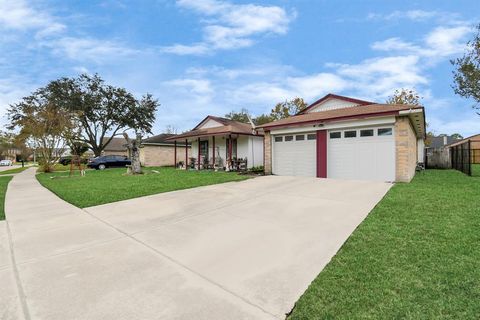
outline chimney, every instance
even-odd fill
[[[447,137],[446,134],[443,138],[443,145],[447,145]]]

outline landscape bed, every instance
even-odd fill
[[[0,220],[4,220],[5,218],[5,207],[4,209],[5,197],[6,193],[8,184],[12,178],[11,176],[8,176],[4,177],[0,177]]]
[[[102,171],[98,170],[92,170],[87,172],[85,177],[80,177],[77,172],[75,176],[69,177],[68,172],[41,173],[37,174],[37,178],[40,183],[66,201],[71,203],[76,206],[82,208],[159,193],[190,188],[215,184],[233,181],[241,181],[251,177],[227,172],[215,172],[206,170],[196,171],[188,171],[162,167],[163,168],[148,168],[144,170],[145,174],[133,176],[125,175],[127,169],[123,168],[107,169]]]
[[[477,319],[480,312],[480,252],[479,248],[480,242],[480,178],[470,177],[455,170],[429,170],[418,174],[410,184],[397,183],[356,230],[333,259],[312,283],[297,303],[289,319]]]

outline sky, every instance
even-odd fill
[[[169,125],[179,132],[191,129],[207,115],[222,116],[231,111],[245,108],[254,115],[268,113],[276,103],[299,96],[311,103],[329,92],[382,103],[398,88],[414,88],[423,98],[429,130],[437,133],[472,135],[480,132],[480,118],[472,108],[474,101],[454,95],[451,59],[462,56],[467,41],[473,38],[474,26],[480,23],[480,3],[476,0],[439,1],[329,0],[228,1],[216,0],[151,0],[133,1],[111,0],[98,1],[0,0],[0,123],[3,128],[7,122],[6,113],[8,105],[51,81],[61,77],[75,77],[81,73],[98,74],[109,84],[126,88],[137,97],[150,92],[161,102],[152,133],[159,134]]]

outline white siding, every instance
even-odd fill
[[[349,107],[352,107],[358,105],[358,104],[351,102],[339,99],[331,98],[318,104],[307,112],[309,113],[323,111],[329,110],[338,109]]]
[[[203,129],[218,127],[220,127],[224,125],[212,119],[209,119],[203,123],[198,129],[202,128]]]

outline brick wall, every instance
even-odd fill
[[[174,146],[156,146],[146,145],[140,149],[140,157],[141,163],[145,166],[174,166]],[[181,161],[185,162],[185,147],[177,147],[177,163]],[[188,157],[190,157],[190,147],[189,152]]]
[[[272,174],[272,156],[271,139],[271,135],[269,131],[265,132],[264,139],[264,170],[266,175]]]
[[[417,162],[417,139],[413,128],[408,117],[397,117],[395,125],[395,136],[396,158],[396,181],[403,182],[409,182],[415,174],[415,170]]]

